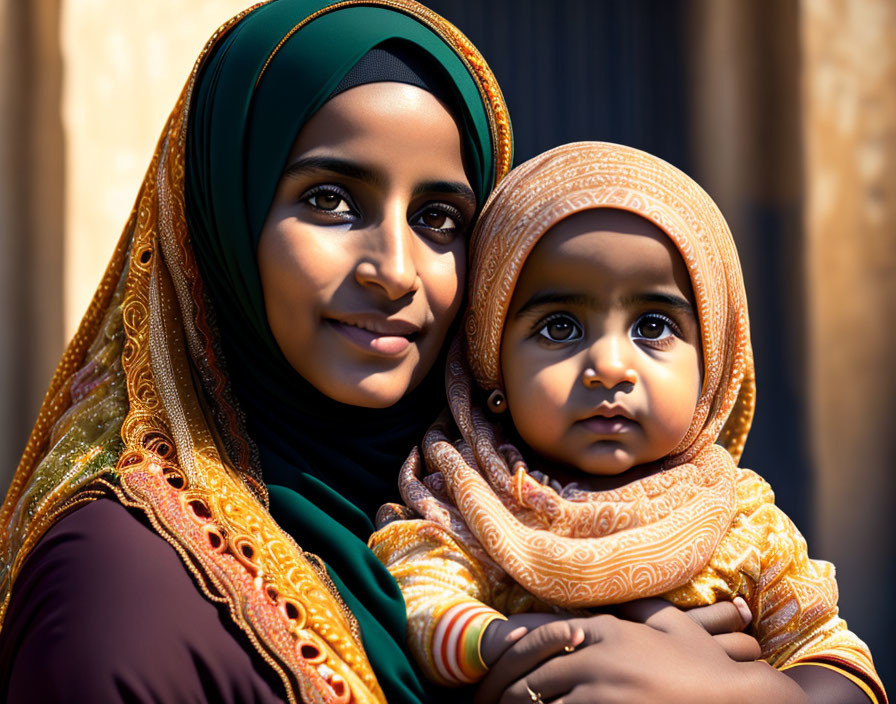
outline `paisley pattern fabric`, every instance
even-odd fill
[[[290,702],[381,702],[386,700],[364,650],[355,619],[341,599],[320,558],[306,552],[269,516],[267,491],[261,480],[257,454],[245,431],[245,418],[235,403],[221,355],[217,329],[189,235],[184,201],[185,153],[190,101],[205,59],[249,13],[269,3],[261,3],[226,22],[209,40],[168,120],[126,226],[92,302],[57,369],[0,514],[0,624],[15,580],[30,550],[60,515],[101,496],[114,496],[125,505],[143,511],[154,529],[176,549],[202,592],[223,607],[281,679]],[[488,115],[494,182],[509,169],[511,136],[503,99],[491,73],[476,49],[450,24],[412,0],[351,0],[322,6],[285,33],[272,55],[300,28],[317,17],[348,6],[382,7],[409,16],[439,37],[458,56],[476,84]]]
[[[407,507],[384,506],[370,545],[400,583],[408,604],[410,645],[429,673],[436,675],[429,648],[434,625],[448,608],[474,598],[508,614],[533,609],[582,609],[660,595],[685,608],[743,595],[754,613],[753,629],[769,662],[778,668],[809,661],[823,661],[856,673],[886,700],[867,649],[838,616],[833,566],[809,559],[802,535],[774,504],[771,489],[758,475],[737,467],[753,415],[755,388],[745,293],[734,242],[721,213],[704,191],[686,175],[660,159],[629,147],[597,142],[560,146],[516,168],[492,194],[473,236],[470,302],[463,341],[454,343],[446,374],[451,416],[434,425],[401,470],[400,487]],[[565,217],[593,207],[629,210],[657,225],[676,245],[689,272],[701,329],[704,370],[703,386],[689,431],[658,472],[611,491],[589,492],[531,470],[481,403],[485,393],[501,388],[499,354],[502,328],[514,287],[529,253],[545,232]]]

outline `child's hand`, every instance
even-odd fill
[[[484,663],[490,668],[501,656],[505,651],[531,631],[542,625],[560,620],[565,620],[569,617],[553,614],[531,613],[510,616],[505,620],[497,619],[488,624],[480,642],[480,652]],[[564,644],[559,644],[561,650]]]

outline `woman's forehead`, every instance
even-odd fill
[[[356,180],[363,180],[383,186],[402,174],[410,179],[422,182],[442,181],[459,183],[470,191],[463,163],[463,139],[457,122],[441,101],[426,90],[408,84],[392,82],[377,82],[354,87],[329,100],[303,127],[291,151],[287,171],[297,162],[312,160],[318,162],[332,161],[344,163],[346,169],[357,171]],[[411,167],[399,170],[399,166]]]

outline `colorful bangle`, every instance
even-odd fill
[[[488,670],[482,659],[480,648],[481,638],[488,624],[497,619],[507,620],[502,614],[478,602],[465,602],[451,607],[442,614],[433,632],[431,650],[433,663],[437,672],[446,683],[457,685],[474,683],[483,677]]]

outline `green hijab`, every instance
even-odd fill
[[[396,43],[425,60],[452,94],[449,102],[462,129],[468,178],[481,206],[494,181],[493,139],[478,86],[455,51],[416,17],[388,7],[352,4],[324,13],[295,29],[300,22],[333,3],[320,0],[275,0],[250,12],[217,46],[205,62],[191,99],[186,162],[186,205],[190,234],[213,310],[231,385],[246,415],[248,432],[258,447],[263,475],[270,492],[270,514],[304,549],[323,558],[342,598],[358,620],[368,656],[389,702],[416,702],[437,700],[432,685],[424,684],[408,659],[405,643],[406,614],[403,600],[394,580],[366,547],[376,506],[398,498],[396,483],[399,466],[444,403],[440,364],[416,390],[392,407],[378,410],[346,406],[322,395],[295,372],[283,356],[268,326],[255,253],[263,224],[290,150],[302,126],[320,108],[350,69],[370,50],[385,42]]]

